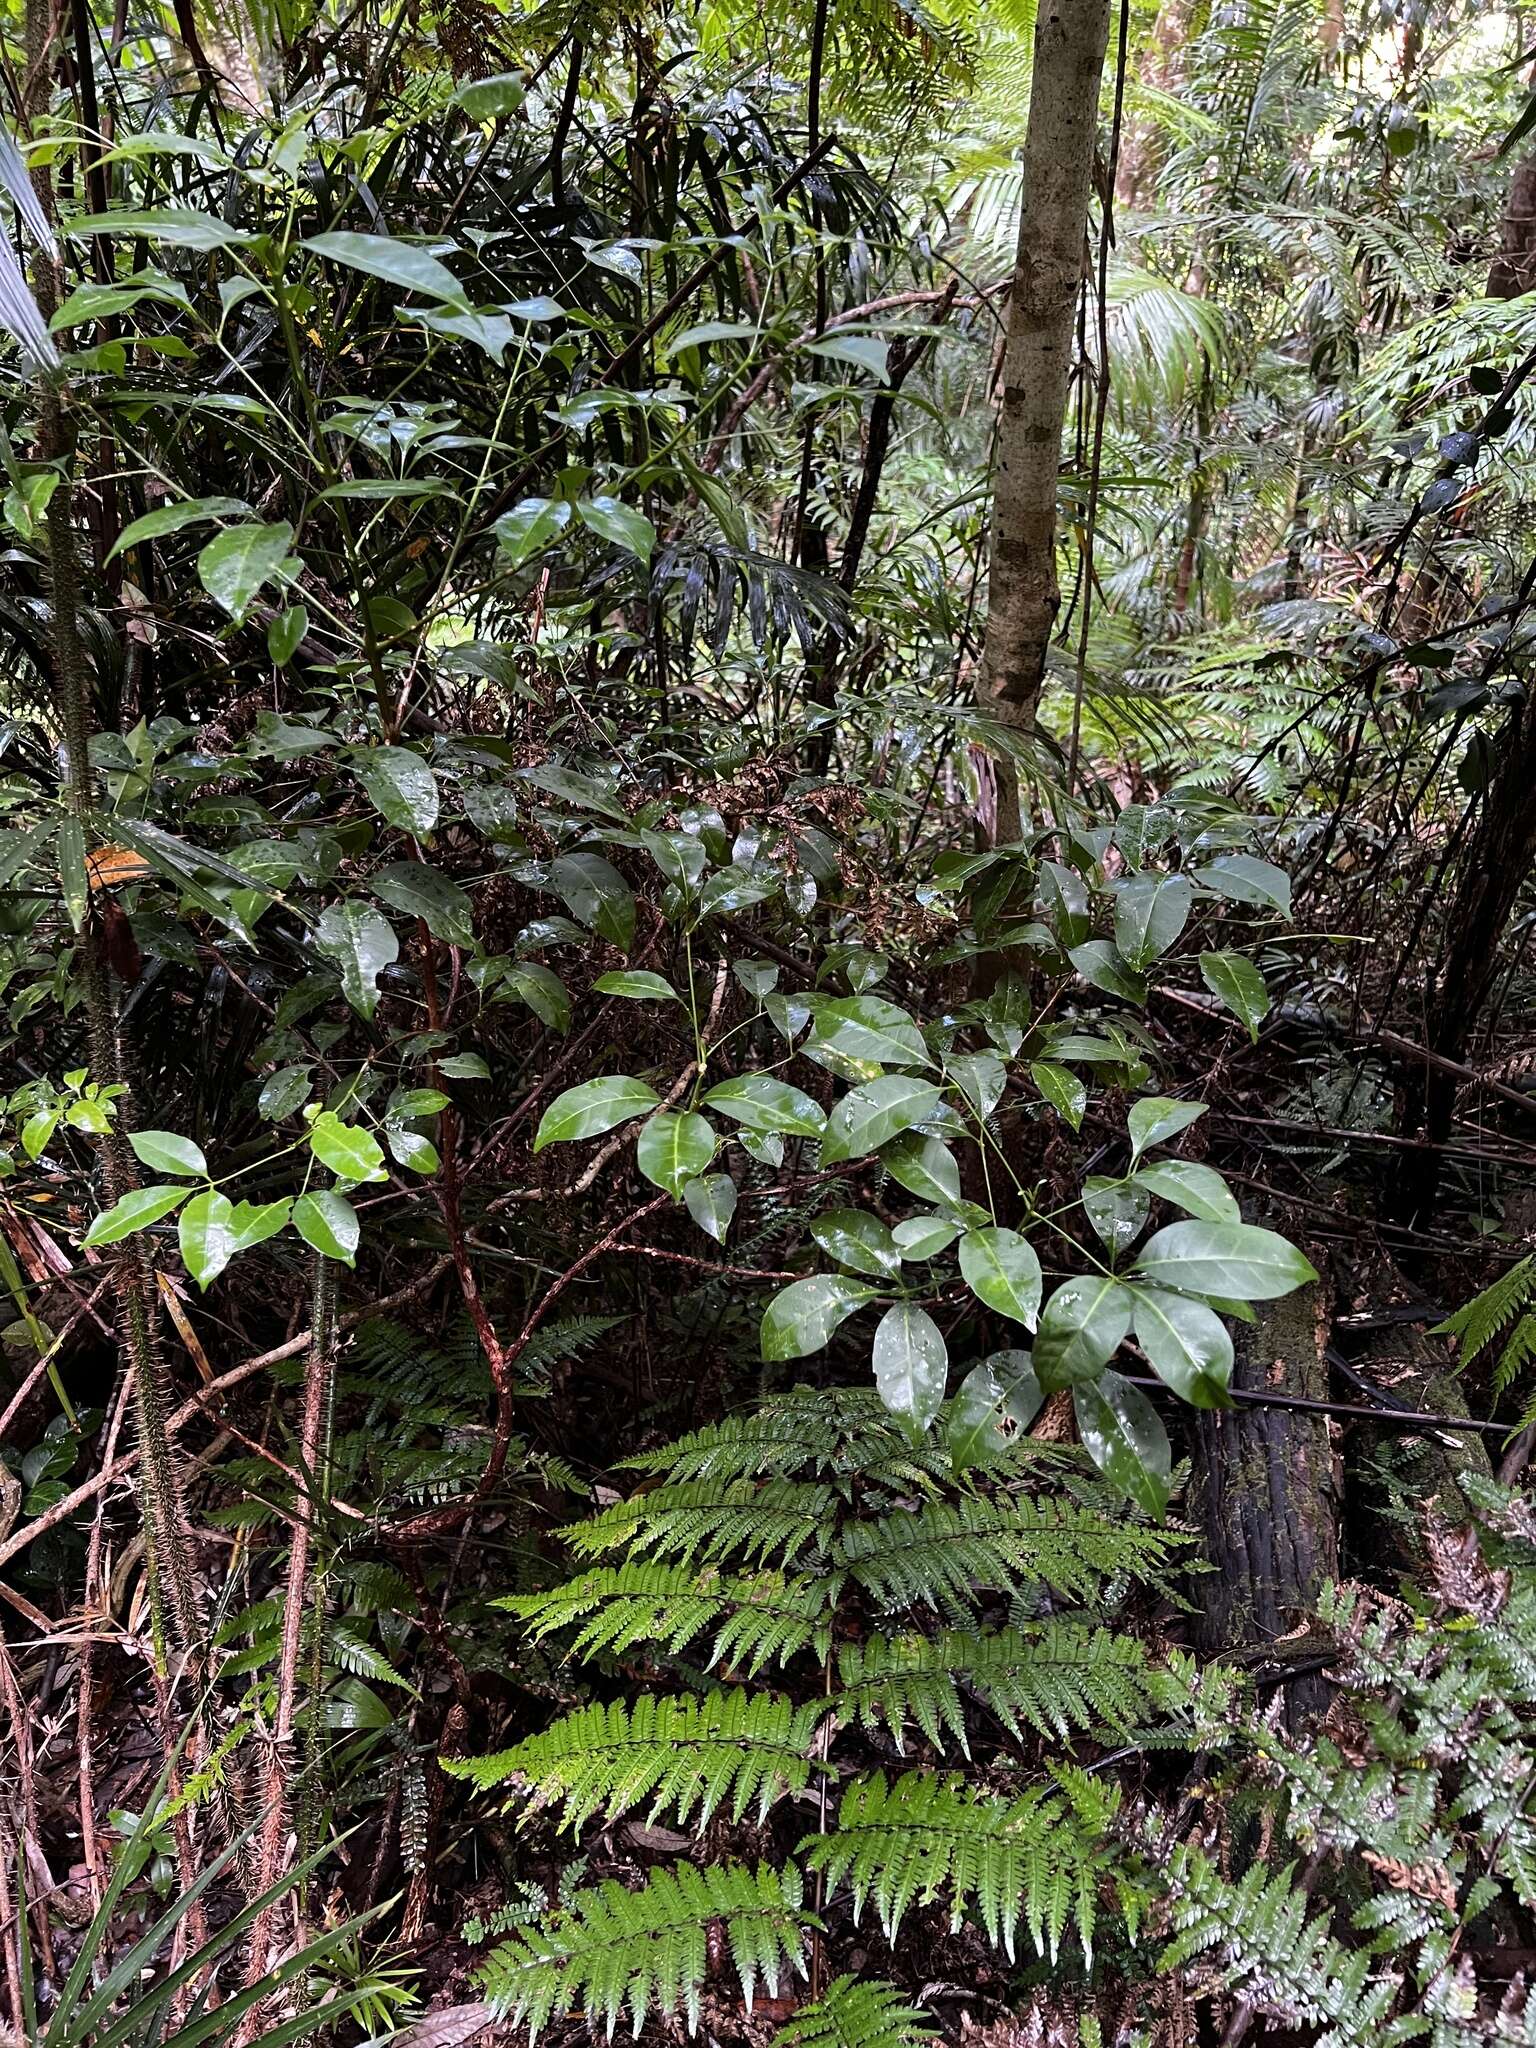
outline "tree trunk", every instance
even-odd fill
[[[1100,83],[1108,35],[1109,0],[1041,0],[1036,26],[1030,107],[1024,150],[1022,211],[1004,360],[986,633],[978,694],[981,705],[1011,729],[1030,730],[1035,720],[1051,633],[1060,601],[1055,554],[1058,473],[1071,367],[1077,299],[1082,279]],[[998,761],[997,842],[1009,841],[1021,833],[1016,764],[1006,755]]]
[[[1338,1501],[1333,1452],[1325,1417],[1244,1403],[1232,1410],[1200,1413],[1196,1427],[1192,1516],[1203,1529],[1213,1572],[1196,1580],[1197,1646],[1202,1653],[1241,1656],[1284,1684],[1286,1721],[1293,1726],[1326,1707],[1330,1691],[1322,1671],[1301,1669],[1287,1678],[1289,1664],[1305,1665],[1311,1645],[1303,1631],[1323,1582],[1338,1575]],[[1319,1282],[1277,1301],[1258,1305],[1256,1323],[1236,1330],[1235,1387],[1318,1399],[1327,1397],[1330,1308],[1326,1282]]]
[[[1536,289],[1536,156],[1527,156],[1514,166],[1502,225],[1500,247],[1491,264],[1487,284],[1488,297],[1507,300]]]

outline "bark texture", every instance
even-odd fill
[[[1514,166],[1502,224],[1500,247],[1491,264],[1487,284],[1488,297],[1507,300],[1536,289],[1536,156],[1527,156]]]
[[[1043,683],[1047,651],[1060,599],[1055,553],[1060,446],[1069,388],[1078,293],[1081,285],[1096,135],[1098,99],[1108,34],[1110,0],[1041,0],[1036,26],[1030,107],[1023,159],[1023,201],[1003,369],[986,635],[979,685],[980,703],[1011,729],[1032,728]],[[997,842],[1020,836],[1018,781],[1011,759],[998,763]]]
[[[1244,1404],[1232,1410],[1201,1413],[1197,1421],[1193,1514],[1204,1533],[1211,1572],[1196,1581],[1198,1648],[1208,1654],[1235,1655],[1284,1679],[1285,1716],[1292,1725],[1325,1708],[1330,1690],[1322,1672],[1302,1669],[1293,1677],[1283,1677],[1290,1662],[1305,1664],[1310,1645],[1302,1631],[1323,1583],[1338,1574],[1339,1505],[1334,1455],[1325,1418],[1295,1411]],[[1235,1329],[1234,1386],[1323,1400],[1328,1394],[1327,1341],[1331,1314],[1326,1280],[1274,1302],[1257,1305],[1255,1324]]]

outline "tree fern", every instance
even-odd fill
[[[714,1690],[701,1699],[643,1694],[632,1704],[590,1705],[565,1716],[542,1733],[491,1756],[444,1762],[444,1770],[489,1790],[520,1780],[527,1815],[554,1805],[563,1806],[564,1824],[573,1831],[598,1814],[608,1821],[648,1803],[648,1819],[670,1811],[680,1822],[706,1823],[723,1804],[736,1822],[751,1808],[759,1821],[780,1798],[806,1788],[812,1774],[816,1732],[826,1713],[826,1701],[815,1700],[798,1707],[787,1699],[731,1688]]]
[[[621,1469],[666,1475],[672,1484],[781,1477],[802,1473],[831,1482],[846,1499],[854,1483],[858,1488],[929,1494],[950,1480],[951,1468],[947,1454],[936,1440],[914,1445],[901,1433],[873,1389],[844,1388],[818,1391],[801,1386],[747,1414],[729,1416],[661,1448],[629,1457]]]
[[[938,1502],[843,1526],[835,1554],[853,1579],[883,1607],[933,1606],[957,1627],[973,1621],[979,1589],[1011,1589],[1022,1579],[1077,1598],[1092,1595],[1109,1575],[1124,1571],[1146,1573],[1165,1561],[1180,1538],[1166,1531],[1108,1522],[1101,1513],[1058,1500],[1002,1497]]]
[[[1181,1687],[1168,1671],[1158,1668],[1137,1639],[1066,1619],[1055,1619],[1038,1627],[981,1634],[951,1631],[935,1636],[880,1637],[839,1649],[836,1706],[839,1717],[872,1730],[883,1720],[901,1751],[907,1724],[914,1723],[937,1749],[949,1735],[970,1756],[963,1700],[969,1694],[992,1712],[1013,1736],[1027,1726],[1046,1740],[1100,1727],[1122,1734],[1170,1703]]]
[[[614,1880],[575,1892],[568,1907],[536,1927],[519,1929],[490,1955],[478,1975],[496,2016],[528,2029],[532,2041],[555,2014],[580,2006],[604,2024],[609,2039],[626,2008],[637,2038],[649,2010],[683,2014],[690,2033],[698,2025],[700,1992],[708,1972],[711,1923],[718,1923],[749,2008],[759,1981],[775,1996],[786,1970],[800,1970],[811,1916],[803,1909],[803,1887],[796,1867],[722,1865],[704,1868],[682,1864],[652,1870],[641,1889],[630,1891]]]
[[[856,1919],[872,1903],[887,1939],[895,1942],[904,1916],[914,1907],[948,1899],[952,1928],[973,1908],[989,1938],[1013,1958],[1016,1931],[1022,1923],[1038,1951],[1055,1956],[1068,1920],[1075,1922],[1086,1949],[1091,1947],[1099,1882],[1114,1860],[1114,1851],[1084,1832],[1067,1803],[1053,1790],[1032,1789],[1014,1800],[968,1788],[957,1778],[913,1770],[890,1783],[882,1772],[858,1779],[845,1790],[834,1829],[803,1842],[800,1853],[831,1885],[849,1885]]]
[[[1509,1324],[1536,1292],[1536,1257],[1528,1255],[1511,1266],[1490,1285],[1436,1326],[1432,1334],[1453,1336],[1459,1340],[1461,1361],[1464,1365],[1479,1356]]]
[[[635,1558],[646,1555],[689,1563],[705,1551],[713,1563],[759,1563],[771,1555],[786,1566],[830,1530],[835,1496],[830,1487],[779,1479],[760,1484],[745,1479],[723,1484],[711,1479],[670,1484],[640,1493],[560,1532],[573,1551],[591,1557],[619,1550]]]
[[[576,1630],[569,1647],[576,1659],[626,1651],[638,1644],[677,1653],[714,1630],[706,1661],[713,1667],[754,1673],[811,1648],[824,1655],[832,1624],[830,1583],[821,1578],[794,1577],[769,1570],[737,1575],[643,1562],[595,1569],[547,1591],[504,1596],[492,1603],[524,1619],[536,1640],[570,1627]]]
[[[883,1979],[861,1981],[844,1974],[829,1984],[820,1998],[803,2004],[775,2036],[771,2048],[916,2048],[935,2039],[934,2025],[922,2010],[905,2002],[895,1987]]]

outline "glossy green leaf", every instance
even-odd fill
[[[1165,1143],[1186,1129],[1205,1113],[1205,1105],[1185,1102],[1163,1097],[1145,1097],[1132,1104],[1127,1118],[1133,1161],[1151,1147]]]
[[[1200,955],[1200,971],[1206,986],[1248,1029],[1251,1042],[1257,1043],[1259,1026],[1271,1007],[1268,991],[1262,974],[1256,965],[1241,952],[1205,952]]]
[[[828,1116],[821,1157],[825,1165],[860,1158],[931,1116],[941,1097],[938,1087],[904,1074],[882,1076],[848,1092]]]
[[[1280,1234],[1254,1225],[1190,1221],[1167,1226],[1150,1238],[1137,1259],[1136,1271],[1150,1282],[1199,1294],[1248,1301],[1280,1297],[1319,1277],[1302,1253]]]
[[[1107,1370],[1095,1383],[1074,1386],[1074,1408],[1082,1443],[1098,1469],[1151,1517],[1162,1519],[1170,1494],[1171,1450],[1165,1429],[1146,1395],[1118,1374]]]
[[[1231,1405],[1228,1393],[1234,1356],[1231,1336],[1218,1315],[1204,1303],[1158,1288],[1136,1288],[1133,1333],[1151,1365],[1164,1382],[1194,1406],[1208,1409]]]
[[[217,1189],[208,1189],[195,1194],[182,1209],[178,1221],[178,1233],[181,1255],[188,1272],[200,1289],[205,1290],[224,1269],[237,1249],[232,1225],[234,1204]]]
[[[278,1122],[287,1117],[308,1100],[312,1086],[312,1068],[308,1063],[281,1067],[264,1082],[257,1098],[258,1115],[266,1122]]]
[[[943,1206],[959,1203],[960,1197],[960,1177],[958,1164],[949,1149],[939,1138],[914,1130],[903,1134],[881,1148],[880,1161],[892,1178],[920,1199]]]
[[[309,629],[309,616],[305,605],[290,605],[270,620],[267,630],[267,645],[270,658],[276,667],[283,668],[292,660]]]
[[[914,1434],[926,1433],[937,1416],[944,1397],[948,1371],[948,1351],[939,1328],[923,1309],[909,1302],[898,1302],[886,1311],[875,1331],[872,1358],[876,1387],[884,1407]]]
[[[1247,855],[1228,854],[1220,856],[1195,873],[1194,879],[1231,901],[1260,908],[1276,910],[1288,917],[1291,913],[1291,885],[1289,876],[1281,869],[1268,862]]]
[[[875,1296],[875,1290],[863,1283],[831,1275],[816,1275],[789,1284],[774,1297],[764,1313],[759,1338],[763,1360],[773,1362],[805,1357],[823,1349],[840,1325]]]
[[[628,950],[633,937],[636,913],[633,892],[610,862],[593,852],[582,850],[559,858],[551,865],[551,883],[576,919],[624,951]]]
[[[432,768],[422,756],[402,746],[384,746],[360,751],[353,756],[353,766],[368,795],[386,822],[420,839],[434,830],[439,816],[439,791]]]
[[[737,1205],[737,1188],[730,1176],[722,1173],[704,1175],[686,1182],[682,1191],[684,1201],[694,1222],[717,1242],[724,1242]]]
[[[960,1241],[959,1258],[962,1275],[977,1298],[998,1313],[1034,1329],[1038,1318],[1043,1286],[1040,1261],[1029,1243],[1015,1231],[999,1227],[987,1227],[970,1232]]]
[[[930,1215],[907,1218],[893,1227],[892,1238],[905,1262],[925,1262],[939,1255],[948,1248],[961,1233],[961,1226],[947,1216]]]
[[[450,302],[463,302],[467,290],[442,263],[418,245],[383,235],[337,231],[309,237],[303,245],[308,252],[379,279],[399,289]]]
[[[471,949],[475,942],[472,901],[467,892],[440,872],[420,862],[404,861],[389,864],[372,877],[371,888],[381,900],[404,915],[419,917],[435,937],[449,944]]]
[[[360,1182],[387,1179],[383,1152],[377,1140],[363,1127],[344,1123],[333,1111],[321,1111],[309,1128],[309,1142],[314,1156],[339,1177]]]
[[[350,1006],[365,1018],[372,1018],[379,1002],[378,976],[399,958],[398,938],[389,923],[373,906],[355,898],[327,907],[315,928],[315,948],[338,968],[343,993]]]
[[[1036,1375],[1047,1392],[1095,1378],[1117,1350],[1130,1330],[1134,1301],[1131,1290],[1108,1276],[1090,1275],[1068,1280],[1050,1297],[1041,1316],[1033,1356]]]
[[[172,504],[163,505],[129,522],[118,536],[105,558],[108,563],[125,550],[148,540],[172,535],[188,526],[235,515],[249,515],[250,505],[242,499],[216,496],[196,499],[184,499]]]
[[[349,1265],[353,1264],[360,1237],[360,1224],[356,1212],[345,1197],[334,1191],[322,1191],[301,1196],[293,1205],[292,1223],[305,1242],[324,1255]]]
[[[1115,1255],[1129,1248],[1144,1227],[1150,1212],[1150,1195],[1134,1182],[1091,1175],[1084,1183],[1082,1200],[1085,1214],[1101,1241]]]
[[[290,1219],[293,1207],[292,1199],[284,1198],[265,1204],[253,1205],[244,1199],[234,1204],[228,1222],[233,1249],[237,1252],[252,1248],[274,1236],[285,1227]]]
[[[438,1061],[438,1073],[449,1079],[490,1080],[490,1069],[483,1057],[473,1052],[461,1052]]]
[[[1045,1395],[1033,1372],[1030,1354],[1019,1349],[996,1353],[973,1368],[958,1388],[945,1419],[944,1438],[957,1474],[993,1463],[1017,1434],[1028,1428],[1044,1403]]]
[[[661,975],[646,970],[629,970],[607,973],[597,978],[591,985],[596,993],[632,1000],[681,1002],[681,997]]]
[[[550,1105],[540,1121],[533,1148],[536,1153],[551,1143],[576,1141],[604,1133],[657,1107],[660,1099],[653,1088],[643,1082],[625,1075],[603,1076],[563,1091]]]
[[[1241,1221],[1239,1203],[1218,1172],[1204,1164],[1176,1159],[1145,1163],[1139,1167],[1134,1177],[1137,1184],[1196,1218],[1220,1223]]]
[[[1068,957],[1077,973],[1092,987],[1138,1006],[1145,1004],[1147,994],[1146,981],[1126,964],[1110,941],[1090,940],[1069,950]]]
[[[951,1054],[944,1056],[945,1073],[983,1121],[992,1114],[1002,1096],[1006,1082],[1006,1067],[1001,1058],[992,1053]]]
[[[551,1029],[564,1035],[570,1028],[573,1014],[569,994],[564,984],[553,971],[539,963],[519,960],[505,971],[501,985],[508,995],[524,1004]]]
[[[856,1060],[897,1067],[928,1066],[932,1063],[920,1031],[907,1013],[882,997],[866,995],[823,999],[813,1004],[814,1027],[811,1042]]]
[[[185,1186],[156,1185],[129,1191],[108,1209],[96,1216],[82,1240],[84,1247],[95,1247],[114,1243],[161,1220],[186,1200],[191,1191]]]
[[[827,1119],[818,1104],[802,1091],[768,1075],[749,1074],[722,1081],[703,1095],[704,1106],[715,1108],[753,1132],[779,1132],[793,1136],[820,1137]]]
[[[207,1172],[206,1156],[193,1141],[173,1132],[152,1129],[128,1133],[128,1142],[136,1157],[153,1172],[172,1175],[201,1175]]]
[[[656,530],[644,513],[610,496],[600,496],[593,499],[576,501],[574,508],[577,518],[593,532],[639,558],[642,563],[649,563],[656,544]]]
[[[1116,949],[1130,967],[1139,971],[1170,950],[1185,928],[1194,900],[1193,886],[1184,875],[1163,876],[1140,875],[1118,882],[1115,892],[1114,937]]]
[[[868,1212],[849,1209],[840,1209],[823,1213],[811,1221],[811,1234],[815,1241],[829,1257],[850,1270],[879,1279],[887,1278],[899,1269],[902,1257],[889,1228]]]
[[[713,1159],[717,1137],[707,1119],[695,1112],[679,1114],[661,1110],[644,1125],[637,1142],[636,1163],[644,1177],[678,1200],[686,1183],[700,1175]]]
[[[495,521],[493,530],[500,548],[503,568],[515,569],[554,540],[570,522],[571,508],[568,501],[529,496]]]
[[[1087,1097],[1084,1085],[1065,1068],[1050,1062],[1036,1062],[1030,1065],[1030,1076],[1035,1086],[1074,1130],[1079,1129],[1086,1109]]]
[[[237,623],[242,621],[253,598],[276,576],[288,558],[294,538],[293,527],[288,522],[236,524],[223,529],[201,549],[197,562],[197,573],[204,589]]]

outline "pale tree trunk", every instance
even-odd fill
[[[1100,85],[1108,34],[1110,0],[1040,0],[1023,166],[1023,202],[1003,370],[986,635],[978,688],[980,705],[1011,729],[1032,729],[1043,682],[1047,650],[1060,600],[1055,557],[1058,471],[1073,349],[1077,300],[1082,281]],[[1018,777],[1012,760],[999,760],[995,842],[1020,836]]]

